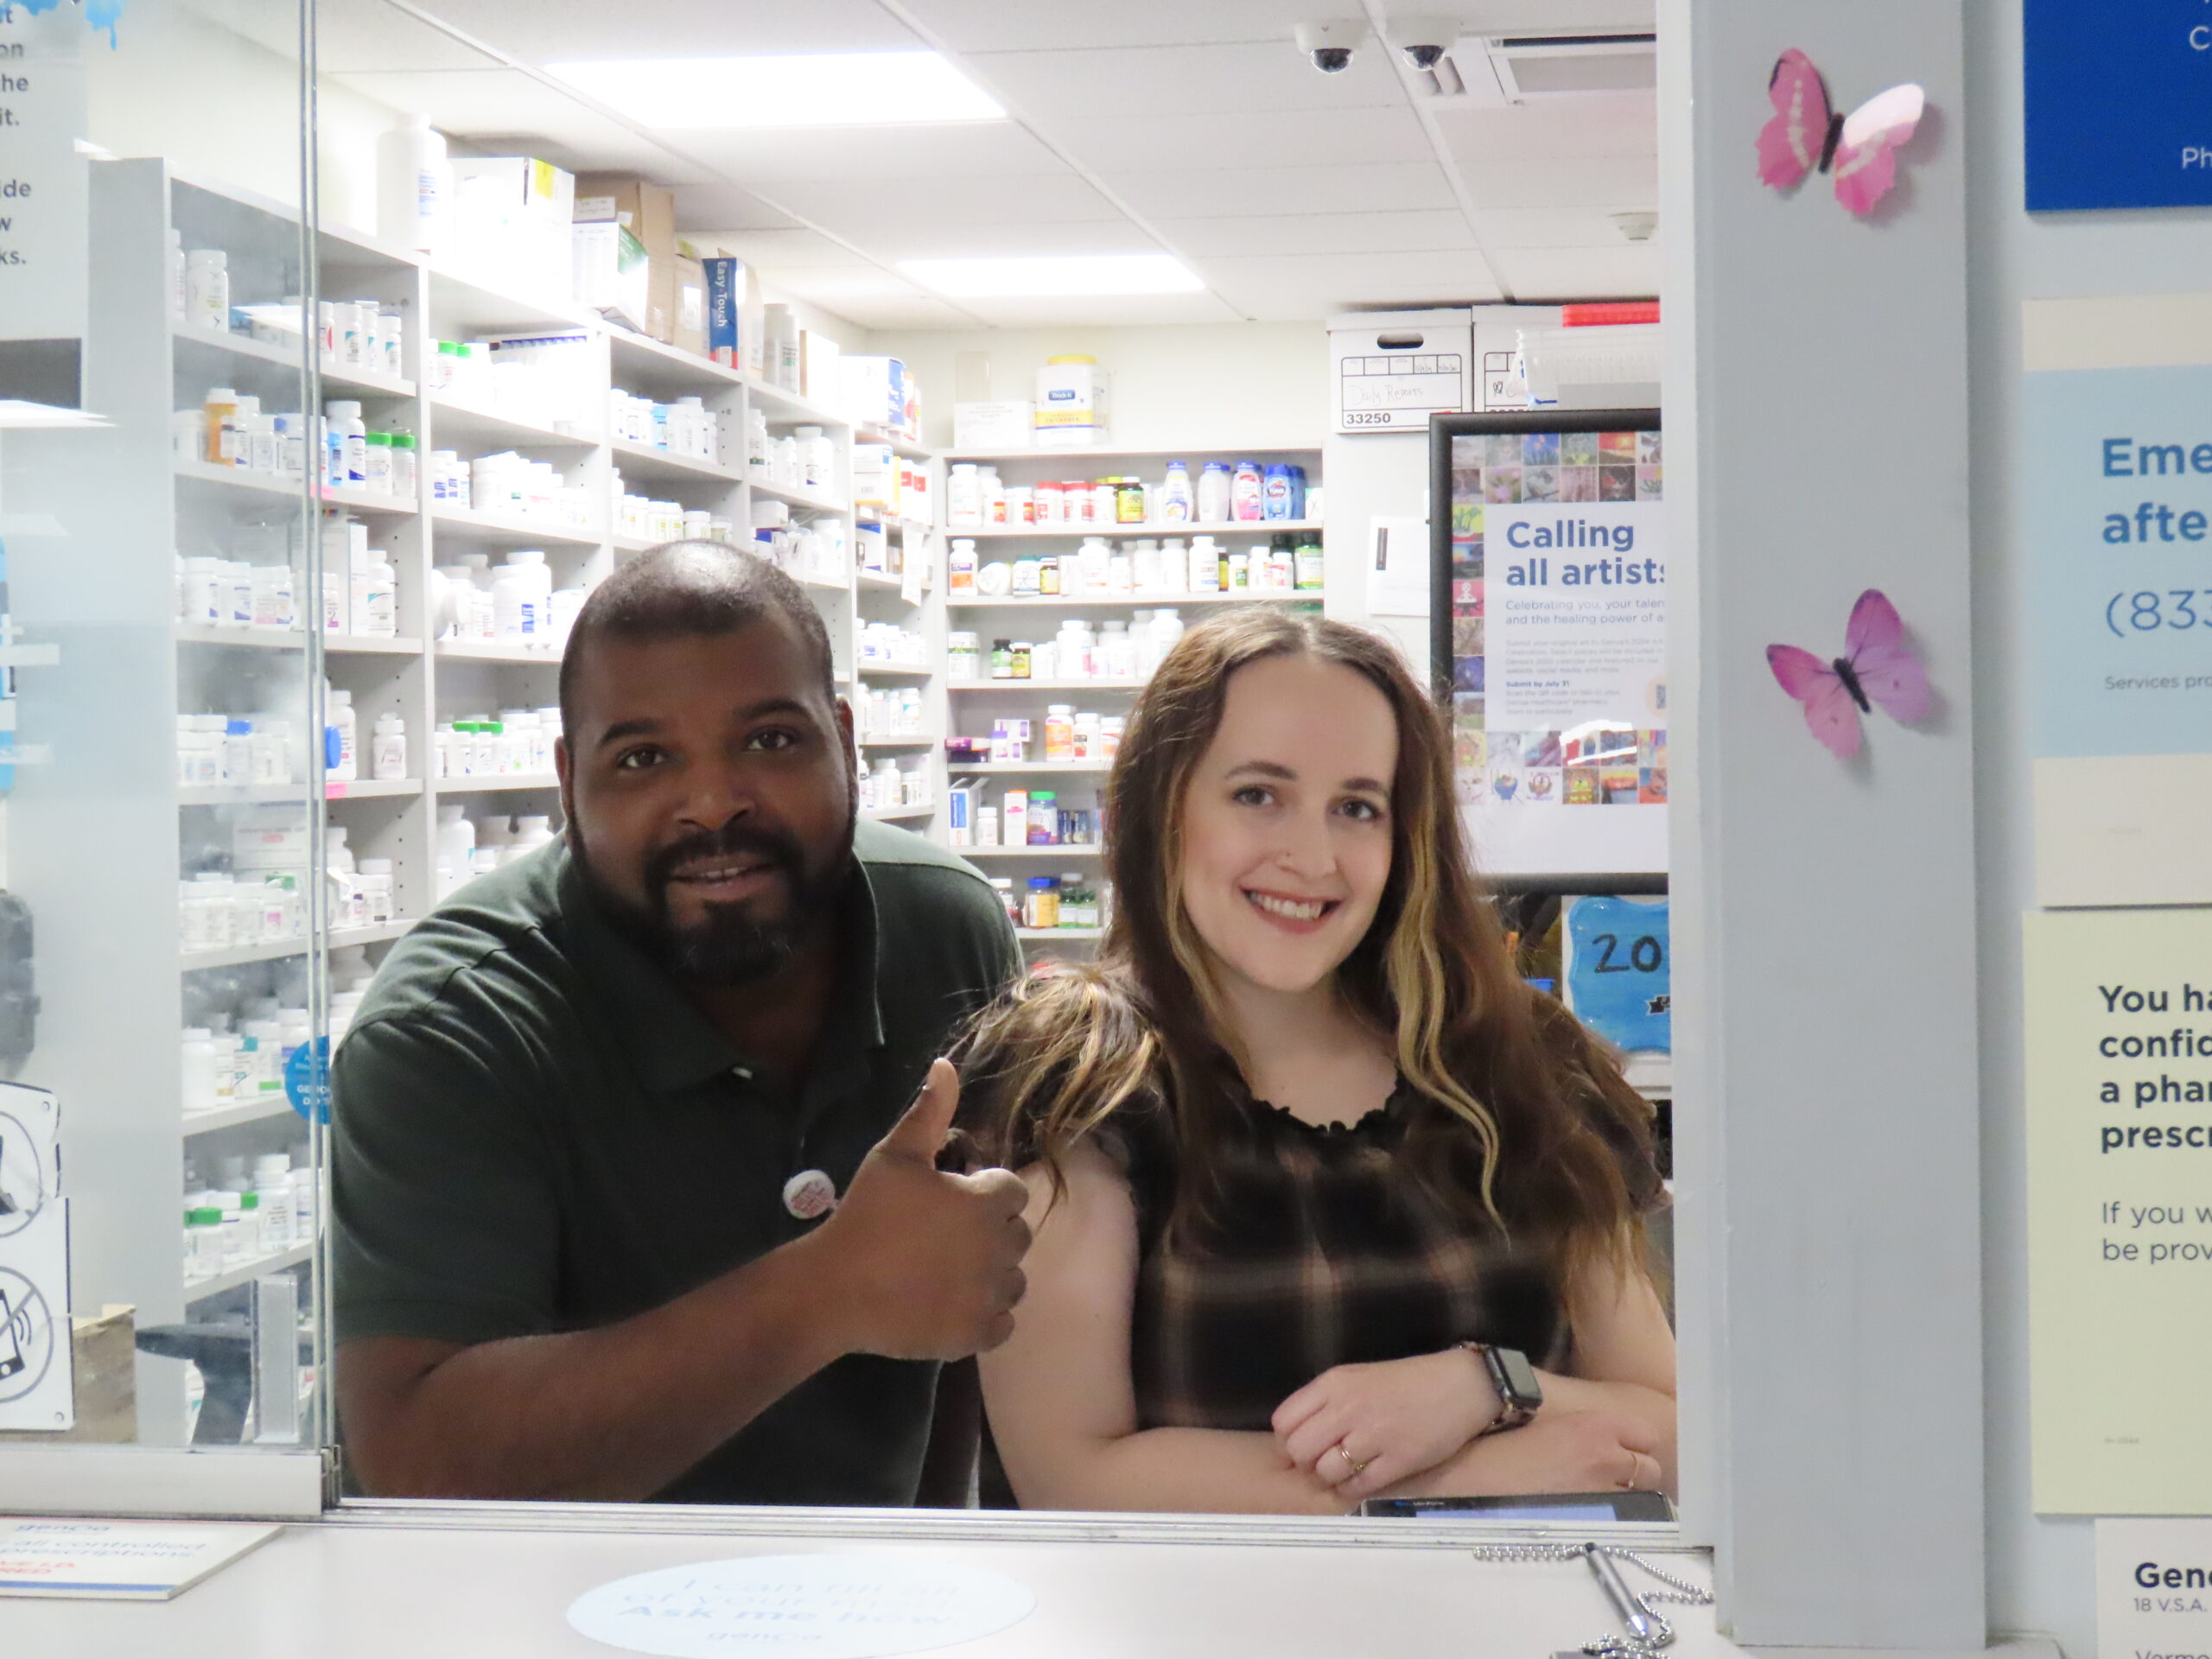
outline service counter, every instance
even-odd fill
[[[938,1556],[1011,1576],[1034,1589],[1034,1612],[998,1634],[944,1651],[976,1659],[1357,1659],[1448,1654],[1458,1659],[1539,1659],[1619,1629],[1582,1561],[1480,1563],[1465,1548],[1429,1542],[1381,1545],[899,1539],[679,1530],[657,1517],[652,1529],[351,1518],[295,1526],[168,1604],[18,1599],[0,1603],[0,1652],[48,1659],[609,1659],[616,1652],[570,1630],[566,1609],[582,1592],[630,1574],[741,1555],[853,1550]],[[1665,1606],[1678,1633],[1669,1656],[1710,1659],[1739,1651],[1715,1633],[1712,1607]],[[1701,1554],[1652,1551],[1659,1565],[1707,1586],[1711,1565]]]

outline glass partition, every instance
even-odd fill
[[[320,939],[354,948],[331,959],[354,972],[381,931],[335,913],[324,871],[352,830],[359,857],[373,856],[390,821],[340,801],[349,762],[327,754],[323,677],[347,662],[317,626],[326,549],[343,550],[374,523],[348,491],[316,493],[321,369],[309,349],[317,251],[304,165],[300,6],[96,0],[0,8],[0,92],[30,143],[8,158],[0,259],[0,1294],[9,1296],[0,1361],[0,1430],[16,1439],[164,1446],[314,1447],[322,1437],[316,1291],[322,1129],[313,1113],[329,995]]]

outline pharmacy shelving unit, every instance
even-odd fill
[[[798,521],[829,524],[845,564],[803,579],[828,628],[843,692],[876,677],[855,655],[862,620],[894,620],[928,637],[927,663],[943,663],[942,541],[929,524],[899,524],[877,543],[918,562],[918,594],[895,568],[878,580],[849,568],[858,539],[849,495],[855,425],[835,410],[608,324],[564,302],[515,292],[337,226],[308,232],[289,206],[146,160],[95,163],[85,400],[110,427],[10,446],[7,533],[57,520],[70,539],[13,546],[16,620],[62,645],[60,671],[26,687],[25,719],[62,760],[44,780],[25,767],[8,876],[36,915],[47,1013],[29,1080],[57,1089],[67,1104],[72,1179],[102,1202],[80,1205],[72,1226],[76,1305],[132,1304],[141,1325],[226,1316],[255,1274],[309,1264],[305,1246],[188,1286],[180,1247],[179,1205],[188,1160],[206,1181],[220,1157],[295,1148],[311,1131],[289,1105],[260,1099],[185,1113],[177,1033],[211,1009],[273,991],[295,1006],[326,950],[368,966],[437,901],[434,830],[442,804],[483,817],[559,813],[551,773],[436,779],[432,734],[439,721],[556,702],[557,653],[531,644],[437,639],[431,571],[465,555],[542,548],[558,588],[590,582],[650,543],[620,531],[620,493],[675,501],[749,531],[756,499],[784,500]],[[239,812],[289,804],[345,835],[354,857],[392,860],[396,916],[389,924],[186,954],[176,902],[180,879],[221,862]],[[423,465],[409,497],[346,490],[312,500],[304,484],[177,454],[172,418],[220,385],[258,397],[266,414],[358,399],[368,429],[414,434]],[[175,558],[192,553],[294,565],[299,614],[308,618],[323,519],[355,519],[396,573],[397,632],[384,636],[180,626]],[[196,327],[170,314],[165,246],[173,226],[186,247],[226,250],[234,307],[302,294],[311,251],[321,299],[382,301],[404,318],[400,374],[317,364],[317,389],[299,346]],[[474,407],[426,384],[436,340],[553,332],[582,337],[582,419],[550,423],[542,410]],[[590,517],[579,525],[474,512],[433,501],[429,454],[441,448],[470,457],[507,448],[582,480]],[[295,785],[184,789],[176,783],[175,715],[271,714],[291,721]],[[715,416],[722,465],[608,438],[612,389],[662,401],[697,395]],[[819,424],[838,457],[832,487],[810,493],[748,478],[742,461],[748,412],[758,408],[772,432]],[[943,683],[932,666],[919,671],[935,701],[916,745],[879,752],[923,774],[925,802],[870,813],[926,833],[943,793]],[[322,678],[353,697],[363,778],[328,780],[308,755]],[[173,1444],[185,1433],[181,1364],[141,1359],[141,1438]],[[409,777],[368,778],[371,730],[386,712],[405,721]]]
[[[1097,622],[1141,610],[1173,608],[1187,626],[1226,607],[1255,604],[1320,608],[1322,590],[1262,590],[1227,593],[1166,591],[1020,596],[969,594],[946,596],[947,628],[979,635],[986,672],[993,639],[1049,638],[1063,616]],[[1319,444],[1300,448],[1198,446],[1144,449],[948,451],[944,461],[971,461],[995,467],[1008,486],[1128,474],[1157,480],[1173,459],[1186,461],[1194,481],[1206,461],[1294,463],[1305,467],[1310,486],[1321,483]],[[1203,523],[965,526],[947,524],[946,536],[976,538],[977,563],[1045,555],[1071,556],[1081,540],[1096,535],[1116,544],[1139,538],[1211,535],[1229,550],[1241,551],[1278,533],[1319,534],[1322,521],[1316,519]],[[1124,715],[1141,681],[1096,678],[956,681],[948,687],[952,735],[985,736],[995,718],[1027,718],[1041,735],[1047,702],[1069,702],[1082,709],[1093,696],[1098,713]],[[1064,787],[1060,780],[1073,780],[1082,798],[1064,795],[1064,804],[1097,810],[1108,769],[1104,766],[1038,761],[1016,763],[956,763],[948,767],[948,783],[973,779],[980,804],[996,806],[1007,789]],[[990,874],[1009,875],[1019,893],[1029,876],[1077,870],[1097,876],[1101,849],[1097,844],[1036,847],[1003,842],[997,847],[963,847],[961,853]],[[1032,957],[1088,955],[1101,929],[1018,930]],[[1040,735],[1033,738],[1032,753],[1042,752]]]

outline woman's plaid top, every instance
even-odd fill
[[[1140,1426],[1265,1431],[1282,1400],[1338,1364],[1397,1359],[1478,1339],[1522,1350],[1540,1367],[1566,1368],[1573,1337],[1547,1273],[1532,1256],[1516,1253],[1491,1223],[1477,1228],[1444,1210],[1407,1171],[1399,1154],[1414,1113],[1444,1109],[1425,1103],[1402,1083],[1386,1105],[1349,1126],[1316,1128],[1238,1090],[1236,1134],[1223,1145],[1217,1221],[1200,1246],[1167,1236],[1177,1159],[1171,1125],[1161,1111],[1124,1111],[1098,1132],[1101,1147],[1127,1174],[1138,1216],[1141,1255],[1132,1319],[1132,1367]],[[1648,1156],[1617,1130],[1609,1135],[1639,1211],[1654,1202],[1662,1186]]]

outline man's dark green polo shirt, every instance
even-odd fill
[[[465,1344],[598,1326],[656,1307],[801,1235],[781,1196],[791,1175],[819,1168],[844,1192],[861,1159],[908,1106],[955,1026],[1019,971],[1020,957],[1004,909],[976,872],[914,836],[865,822],[855,830],[855,870],[840,909],[840,986],[802,1085],[790,1092],[736,1052],[672,982],[600,917],[561,842],[472,882],[392,949],[334,1062],[336,1339],[405,1335]],[[853,1355],[817,1373],[658,1496],[669,1502],[906,1506],[913,1501],[935,1390],[935,1366]]]

